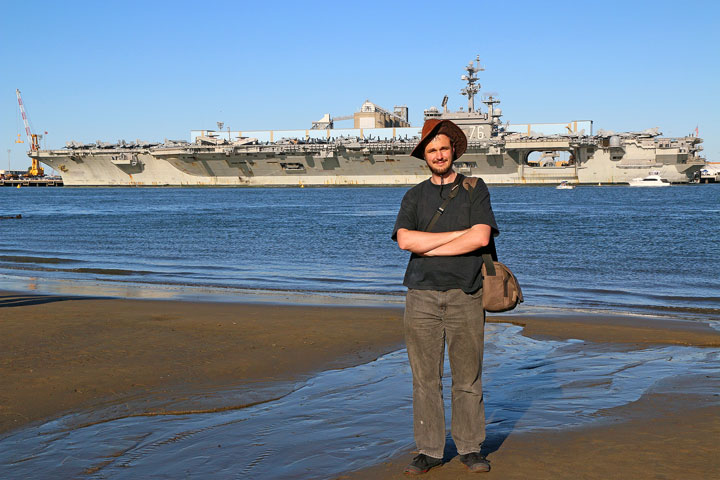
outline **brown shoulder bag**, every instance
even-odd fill
[[[482,255],[483,261],[482,271],[483,279],[482,288],[483,308],[489,312],[503,312],[511,310],[524,301],[520,285],[515,276],[507,266],[500,262],[493,260],[491,255],[486,253]]]

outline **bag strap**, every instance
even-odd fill
[[[486,269],[488,275],[492,276],[496,275],[493,261],[498,261],[497,253],[494,238],[491,233],[490,241],[488,245],[482,249],[483,251],[482,256]],[[470,197],[470,201],[471,209],[477,184],[478,178],[476,177],[466,177],[462,185],[468,190]]]
[[[492,256],[488,253],[483,253],[482,255],[483,263],[486,269],[486,274],[489,276],[495,276],[496,272]]]
[[[427,227],[425,231],[430,232],[444,212],[447,206],[452,199],[458,194],[459,190],[460,183],[464,177],[463,175],[458,173],[453,183],[452,183],[450,192],[448,196],[438,208]]]
[[[472,205],[473,198],[473,194],[475,190],[476,184],[477,186],[478,177],[465,177],[462,183],[463,187],[469,192],[470,196],[470,202]]]

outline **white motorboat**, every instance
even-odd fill
[[[574,189],[575,187],[576,186],[571,184],[567,181],[561,181],[561,183],[555,187],[557,188],[555,189]]]
[[[664,179],[657,173],[652,173],[643,178],[639,177],[631,179],[628,185],[635,187],[667,187],[671,185],[668,181]]]

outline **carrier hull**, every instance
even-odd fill
[[[235,146],[231,144],[207,146],[192,144],[176,146],[93,148],[79,148],[31,152],[32,156],[60,173],[66,186],[297,186],[372,185],[412,185],[429,177],[430,173],[424,161],[410,156],[413,142],[377,142],[339,145],[245,145]],[[687,183],[705,164],[704,160],[683,150],[666,139],[629,139],[618,147],[603,147],[604,139],[600,137],[577,137],[568,139],[534,138],[469,143],[468,150],[456,163],[456,170],[466,175],[482,177],[488,184],[557,184],[563,181],[579,184],[610,184],[627,183],[634,178],[657,172],[672,183]],[[530,165],[528,160],[532,152],[570,152],[573,164],[544,166]],[[617,155],[621,147],[624,154]]]

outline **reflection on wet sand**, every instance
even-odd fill
[[[379,463],[411,448],[411,385],[405,350],[400,350],[361,366],[324,372],[295,385],[290,392],[275,399],[221,412],[123,417],[98,423],[86,421],[97,413],[75,415],[15,432],[0,443],[0,470],[6,478],[26,478],[52,474],[58,477],[121,478],[181,478],[189,475],[206,478],[324,478]],[[720,372],[717,351],[692,347],[656,346],[636,350],[574,340],[535,340],[519,334],[521,327],[505,324],[488,324],[484,379],[488,419],[488,444],[498,447],[511,432],[565,428],[604,420],[603,411],[631,403],[667,379],[704,374],[717,377]]]

